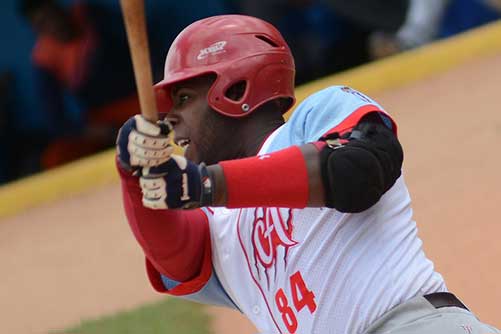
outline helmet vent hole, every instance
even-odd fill
[[[235,83],[229,87],[226,91],[225,95],[227,98],[236,102],[240,101],[243,97],[245,93],[247,85],[246,80],[242,80]]]
[[[279,45],[274,41],[268,37],[264,35],[255,35],[255,37],[265,42],[271,46],[274,47],[279,47]]]

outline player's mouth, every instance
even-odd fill
[[[191,142],[189,138],[183,138],[176,140],[176,145],[177,145],[183,149],[185,152],[188,147],[189,147],[190,143]]]
[[[191,139],[187,137],[179,137],[174,139],[175,144],[181,148],[183,152],[184,157],[194,162],[199,163],[196,154],[196,148],[194,143],[192,143]]]

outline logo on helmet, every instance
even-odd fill
[[[210,55],[213,55],[225,52],[224,46],[228,43],[225,41],[220,41],[213,44],[206,48],[200,50],[200,51],[197,57],[197,60],[201,60],[206,58]]]

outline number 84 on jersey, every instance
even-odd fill
[[[299,270],[289,277],[290,291],[289,297],[285,292],[283,288],[278,289],[275,295],[275,304],[281,315],[281,319],[287,330],[291,334],[295,333],[298,327],[298,319],[297,314],[305,308],[313,315],[317,308],[313,291],[309,290]]]

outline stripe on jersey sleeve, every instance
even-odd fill
[[[363,117],[369,114],[373,113],[377,113],[385,125],[397,135],[397,126],[395,122],[385,111],[380,109],[378,106],[369,104],[370,105],[365,105],[357,109],[342,121],[326,132],[322,136],[326,136],[335,132],[342,134],[354,128],[360,121]]]
[[[179,296],[180,298],[200,303],[226,307],[229,308],[240,311],[240,310],[232,300],[229,296],[226,291],[223,287],[215,271],[213,269],[211,276],[208,282],[204,285],[202,289],[197,292],[190,294]],[[160,275],[164,285],[167,289],[171,289],[175,287],[180,284],[180,283],[170,279],[163,275]]]
[[[271,145],[271,151],[295,144],[300,145],[315,141],[327,134],[338,131],[345,131],[353,128],[362,117],[372,112],[377,112],[386,126],[396,133],[396,124],[384,110],[382,106],[374,100],[367,96],[347,86],[332,86],[311,95],[298,106],[286,124],[285,128]]]

